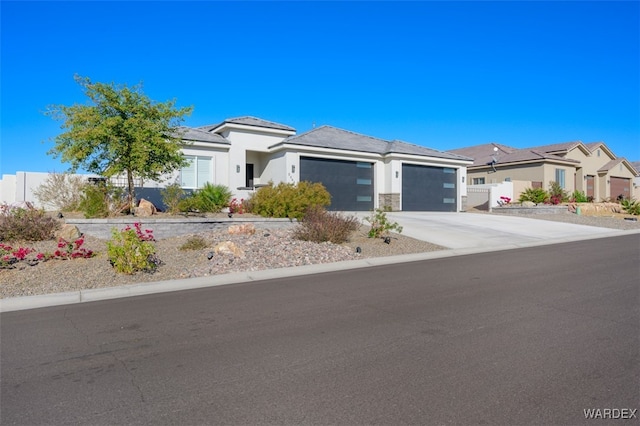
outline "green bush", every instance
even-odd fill
[[[105,185],[87,185],[84,189],[79,206],[80,211],[84,213],[85,218],[105,218],[109,216],[109,208],[107,190]]]
[[[360,222],[357,217],[345,217],[335,212],[328,212],[320,206],[312,206],[307,209],[302,221],[294,230],[293,236],[300,240],[309,241],[319,243],[328,241],[337,244],[341,244],[347,241],[352,232],[358,229]]]
[[[228,187],[221,185],[214,185],[210,183],[206,183],[203,187],[196,192],[196,196],[199,200],[199,209],[203,212],[208,212],[217,213],[229,205],[232,194]]]
[[[185,192],[178,183],[174,183],[165,187],[161,192],[163,202],[167,209],[167,212],[171,214],[176,214],[180,212],[179,205],[180,201],[185,197]]]
[[[24,207],[11,207],[6,204],[0,205],[0,241],[43,241],[53,239],[55,231],[60,227],[60,223],[52,217],[46,215],[45,209],[38,209],[29,203]]]
[[[217,213],[229,205],[232,194],[228,187],[221,185],[216,185],[207,183],[202,187],[186,197],[181,199],[177,205],[179,211],[184,212]]]
[[[112,238],[107,243],[107,252],[110,263],[115,268],[117,272],[127,274],[133,274],[138,271],[153,272],[159,263],[155,255],[155,247],[151,241],[141,237],[137,231],[128,227],[124,230],[120,231],[114,228],[112,231]]]
[[[364,220],[370,223],[371,227],[368,233],[368,238],[377,238],[381,237],[389,232],[394,230],[399,233],[401,233],[403,228],[397,222],[391,223],[386,215],[386,211],[378,208],[374,212],[373,216],[365,217]]]
[[[318,206],[325,207],[330,204],[331,196],[321,183],[299,182],[298,184],[284,183],[280,183],[276,186],[272,185],[260,188],[248,199],[246,204],[251,213],[257,214],[266,217],[271,217],[297,219],[302,219],[310,206]]]
[[[577,203],[584,203],[589,202],[588,198],[583,191],[581,191],[575,190],[571,196],[570,201]]]
[[[84,188],[79,207],[79,210],[83,212],[86,218],[104,218],[120,214],[129,210],[129,204],[126,198],[126,193],[125,188],[116,187],[109,183],[100,182],[93,184],[87,184]]]
[[[528,188],[520,194],[519,198],[519,202],[523,202],[527,201],[532,202],[536,204],[541,204],[546,202],[549,197],[548,193],[542,188]]]
[[[640,215],[640,202],[636,200],[632,199],[623,199],[620,203],[622,207],[623,211],[624,211],[629,214],[634,215]]]

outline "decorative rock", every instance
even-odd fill
[[[143,199],[141,199],[138,206],[135,210],[135,215],[144,217],[145,216],[152,216],[152,215],[157,213],[157,209],[154,205],[154,204],[147,200]]]
[[[228,230],[228,233],[232,235],[237,235],[241,234],[246,235],[251,235],[255,234],[256,230],[254,225],[251,223],[247,224],[237,225],[231,225]]]
[[[234,243],[230,241],[226,241],[217,244],[214,248],[214,252],[219,255],[224,254],[229,254],[235,257],[240,257],[244,256],[244,252]]]
[[[522,203],[522,207],[535,207],[536,205],[536,204],[530,201],[523,201]]]
[[[78,239],[81,235],[79,229],[74,225],[68,224],[64,224],[62,228],[55,233],[56,240],[61,238],[67,241],[73,241]]]

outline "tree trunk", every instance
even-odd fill
[[[130,214],[133,214],[135,210],[135,192],[133,174],[131,170],[127,170],[128,193],[128,200],[129,204]]]

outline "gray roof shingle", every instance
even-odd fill
[[[273,122],[250,116],[239,117],[226,119],[221,123],[213,125],[200,126],[199,129],[209,132],[225,124],[225,123],[236,124],[274,129],[281,130],[291,131],[295,132],[295,128],[285,125],[278,123]]]
[[[184,126],[179,127],[179,135],[183,140],[192,141],[202,142],[217,143],[225,144],[229,145],[230,143],[227,139],[220,135],[215,133],[211,133],[197,128],[192,128]]]
[[[454,154],[436,150],[400,141],[388,141],[337,128],[330,126],[324,125],[299,135],[292,136],[275,145],[290,144],[313,147],[355,151],[373,153],[382,155],[392,153],[426,156],[438,158],[451,159],[467,161],[471,161],[471,159],[462,155]]]
[[[497,161],[496,164],[502,164],[537,161],[553,161],[579,164],[579,161],[568,159],[552,154],[546,152],[537,148],[517,149],[494,143],[490,143],[448,151],[473,158],[474,162],[471,167],[485,166],[491,163],[495,157]],[[494,148],[498,148],[497,154]]]

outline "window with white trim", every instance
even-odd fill
[[[555,180],[560,186],[560,187],[564,189],[565,187],[565,170],[563,169],[556,169],[555,172]]]
[[[479,178],[473,178],[472,181],[472,185],[478,185],[485,184],[485,178],[483,177]]]
[[[189,165],[182,168],[180,174],[181,187],[191,189],[195,189],[203,187],[207,182],[213,183],[213,158],[205,156],[184,156],[189,161]]]

